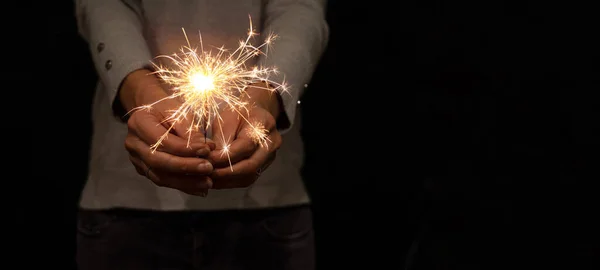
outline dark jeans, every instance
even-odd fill
[[[276,209],[256,210],[241,210],[206,212],[162,212],[131,210],[124,209],[101,211],[80,210],[78,224],[77,251],[77,262],[79,270],[156,269],[244,269],[311,270],[315,268],[313,226],[310,206],[297,206]]]

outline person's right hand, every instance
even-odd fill
[[[184,121],[176,123],[167,138],[163,140],[155,151],[151,148],[167,131],[172,124],[164,121],[171,115],[172,110],[176,109],[182,104],[174,99],[167,99],[153,105],[150,109],[143,109],[135,110],[131,113],[127,123],[128,127],[128,132],[125,142],[125,147],[130,155],[130,159],[139,174],[153,181],[157,186],[173,188],[192,195],[206,196],[207,192],[212,186],[212,181],[208,176],[213,170],[212,164],[205,159],[201,158],[206,156],[216,147],[212,141],[205,141],[203,134],[198,132],[188,133],[189,123]],[[142,69],[130,73],[123,82],[119,92],[119,100],[124,109],[128,112],[140,106],[148,105],[168,96],[157,77],[150,74],[149,70]],[[190,140],[188,146],[188,135]]]

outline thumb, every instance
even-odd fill
[[[173,123],[173,130],[176,135],[186,140],[190,144],[205,144],[209,146],[211,150],[214,150],[216,146],[213,140],[212,140],[206,136],[209,136],[205,121],[201,121],[201,119],[197,117],[194,117],[192,113],[190,113],[184,117],[182,117]]]
[[[188,138],[189,136],[195,128],[193,124],[192,114],[188,113],[182,106],[183,106],[181,102],[175,99],[167,99],[156,105],[160,109],[163,115],[165,122],[164,124],[171,129],[171,133],[175,134],[181,138]]]

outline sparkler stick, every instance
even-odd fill
[[[182,28],[187,44],[181,48],[179,53],[158,56],[157,58],[165,58],[173,64],[173,69],[153,63],[155,69],[154,73],[166,83],[172,86],[173,94],[154,103],[138,107],[131,110],[150,109],[156,104],[167,99],[179,99],[183,103],[180,107],[172,111],[170,116],[166,118],[165,122],[171,123],[168,129],[151,148],[153,153],[168,136],[174,125],[191,117],[191,123],[187,130],[189,148],[192,132],[203,129],[206,143],[207,132],[211,125],[211,120],[219,121],[220,130],[223,140],[223,146],[222,153],[228,157],[230,168],[233,170],[229,154],[230,138],[225,139],[222,127],[223,121],[219,111],[227,109],[234,112],[249,125],[248,134],[256,144],[262,147],[268,147],[269,142],[268,133],[263,124],[248,117],[251,104],[244,100],[247,87],[251,84],[259,82],[265,82],[266,87],[252,86],[257,88],[272,92],[279,91],[286,93],[288,89],[285,84],[269,80],[269,76],[278,73],[276,68],[268,68],[255,66],[251,68],[246,67],[247,62],[257,56],[266,55],[269,47],[277,37],[272,34],[268,35],[260,46],[255,46],[250,43],[251,39],[259,34],[253,30],[252,22],[250,17],[250,26],[246,39],[239,42],[239,46],[231,53],[222,46],[217,49],[217,53],[204,49],[201,33],[199,33],[200,49],[192,47],[184,29]]]

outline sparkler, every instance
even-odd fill
[[[172,86],[173,94],[154,103],[138,107],[133,110],[150,109],[156,104],[168,99],[181,99],[182,105],[174,111],[163,121],[171,124],[167,130],[151,148],[153,153],[168,136],[175,125],[191,117],[191,123],[187,130],[189,148],[192,132],[203,129],[206,141],[207,131],[211,126],[211,119],[216,119],[219,123],[223,146],[222,153],[228,157],[230,168],[233,170],[229,153],[229,139],[224,138],[222,126],[224,121],[220,114],[221,110],[229,109],[236,113],[244,121],[250,126],[247,133],[257,145],[267,148],[269,143],[268,130],[264,129],[264,124],[248,117],[250,108],[254,104],[250,104],[242,97],[250,95],[246,92],[248,85],[259,82],[264,82],[266,86],[262,87],[258,86],[253,87],[273,92],[279,90],[285,93],[287,89],[286,84],[269,80],[269,76],[278,73],[277,68],[267,68],[255,66],[251,68],[246,67],[246,63],[255,57],[267,54],[269,47],[277,35],[269,34],[261,45],[255,46],[249,42],[258,34],[253,29],[250,17],[250,26],[246,39],[239,42],[239,46],[232,53],[222,46],[216,49],[217,53],[213,54],[211,50],[204,50],[201,33],[199,33],[200,49],[192,47],[184,28],[182,30],[188,45],[181,48],[178,54],[157,56],[170,61],[175,68],[171,69],[154,63],[155,74],[166,83]]]

